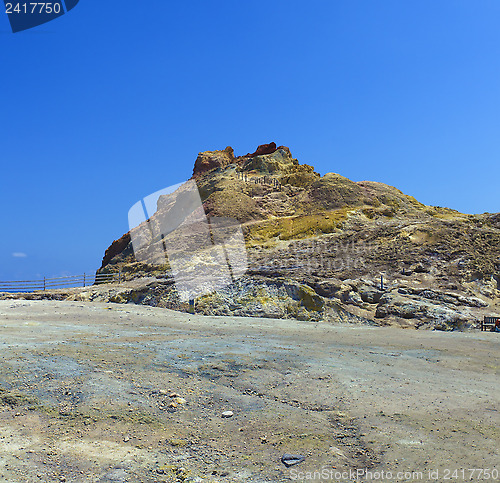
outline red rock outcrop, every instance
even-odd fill
[[[257,149],[254,153],[248,153],[241,157],[247,157],[249,158],[262,155],[271,154],[275,152],[275,151],[280,148],[277,148],[276,143],[272,142],[268,144],[259,145]]]
[[[103,259],[102,263],[101,268],[105,267],[116,255],[123,253],[123,252],[131,242],[131,236],[129,232],[125,234],[119,239],[114,241],[106,250]]]
[[[235,160],[233,148],[229,146],[222,150],[200,152],[196,160],[193,172],[193,178],[201,174],[212,170],[218,168],[224,167],[234,162]]]

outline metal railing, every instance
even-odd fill
[[[105,283],[109,283],[116,282],[120,283],[122,279],[121,272],[106,274],[87,274],[54,278],[44,278],[40,280],[8,281],[0,281],[0,292],[31,292],[66,288],[83,287]]]

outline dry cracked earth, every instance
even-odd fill
[[[391,472],[394,481],[411,481],[397,472],[422,471],[421,481],[428,481],[428,472],[440,470],[440,482],[446,470],[479,468],[499,470],[500,410],[499,360],[500,334],[473,332],[439,332],[330,325],[323,323],[251,318],[208,317],[143,306],[73,302],[0,300],[0,482],[224,482],[228,481],[275,482],[306,478],[309,472],[328,470],[332,481],[353,481],[349,478],[334,478],[339,472],[363,470]],[[305,455],[304,462],[288,468],[279,460],[286,453]],[[221,416],[226,411],[232,411],[232,417]],[[371,481],[361,475],[358,481]]]

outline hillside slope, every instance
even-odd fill
[[[195,163],[192,180],[197,185],[208,219],[231,218],[238,220],[243,230],[249,267],[244,276],[228,286],[195,299],[197,312],[206,314],[274,317],[338,321],[421,328],[458,329],[476,326],[483,316],[500,312],[500,214],[466,215],[447,208],[426,206],[392,186],[370,181],[354,182],[336,173],[320,176],[311,166],[297,162],[288,148],[271,144],[259,146],[255,153],[236,157],[230,147],[223,150],[200,153]],[[129,279],[150,277],[141,290],[114,292],[109,296],[112,300],[188,310],[188,305],[180,301],[168,265],[149,264],[135,259],[130,232],[106,249],[100,273],[120,271]],[[165,197],[160,197],[156,211],[149,222],[159,222],[172,208]]]

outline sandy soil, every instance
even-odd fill
[[[343,326],[283,320],[196,316],[143,306],[68,302],[8,300],[0,302],[0,482],[88,482],[239,481],[262,482],[289,481],[313,471],[322,471],[322,481],[356,481],[352,477],[339,476],[339,472],[363,470],[391,472],[392,478],[374,479],[360,473],[357,481],[430,481],[429,472],[439,470],[438,481],[475,481],[489,479],[467,470],[475,468],[500,470],[500,435],[499,334],[474,332],[454,333]],[[305,455],[305,461],[287,469],[279,460],[284,453]],[[446,479],[446,470],[460,470],[457,478]],[[397,472],[423,472],[412,479]],[[233,411],[233,417],[222,418],[223,411]]]

